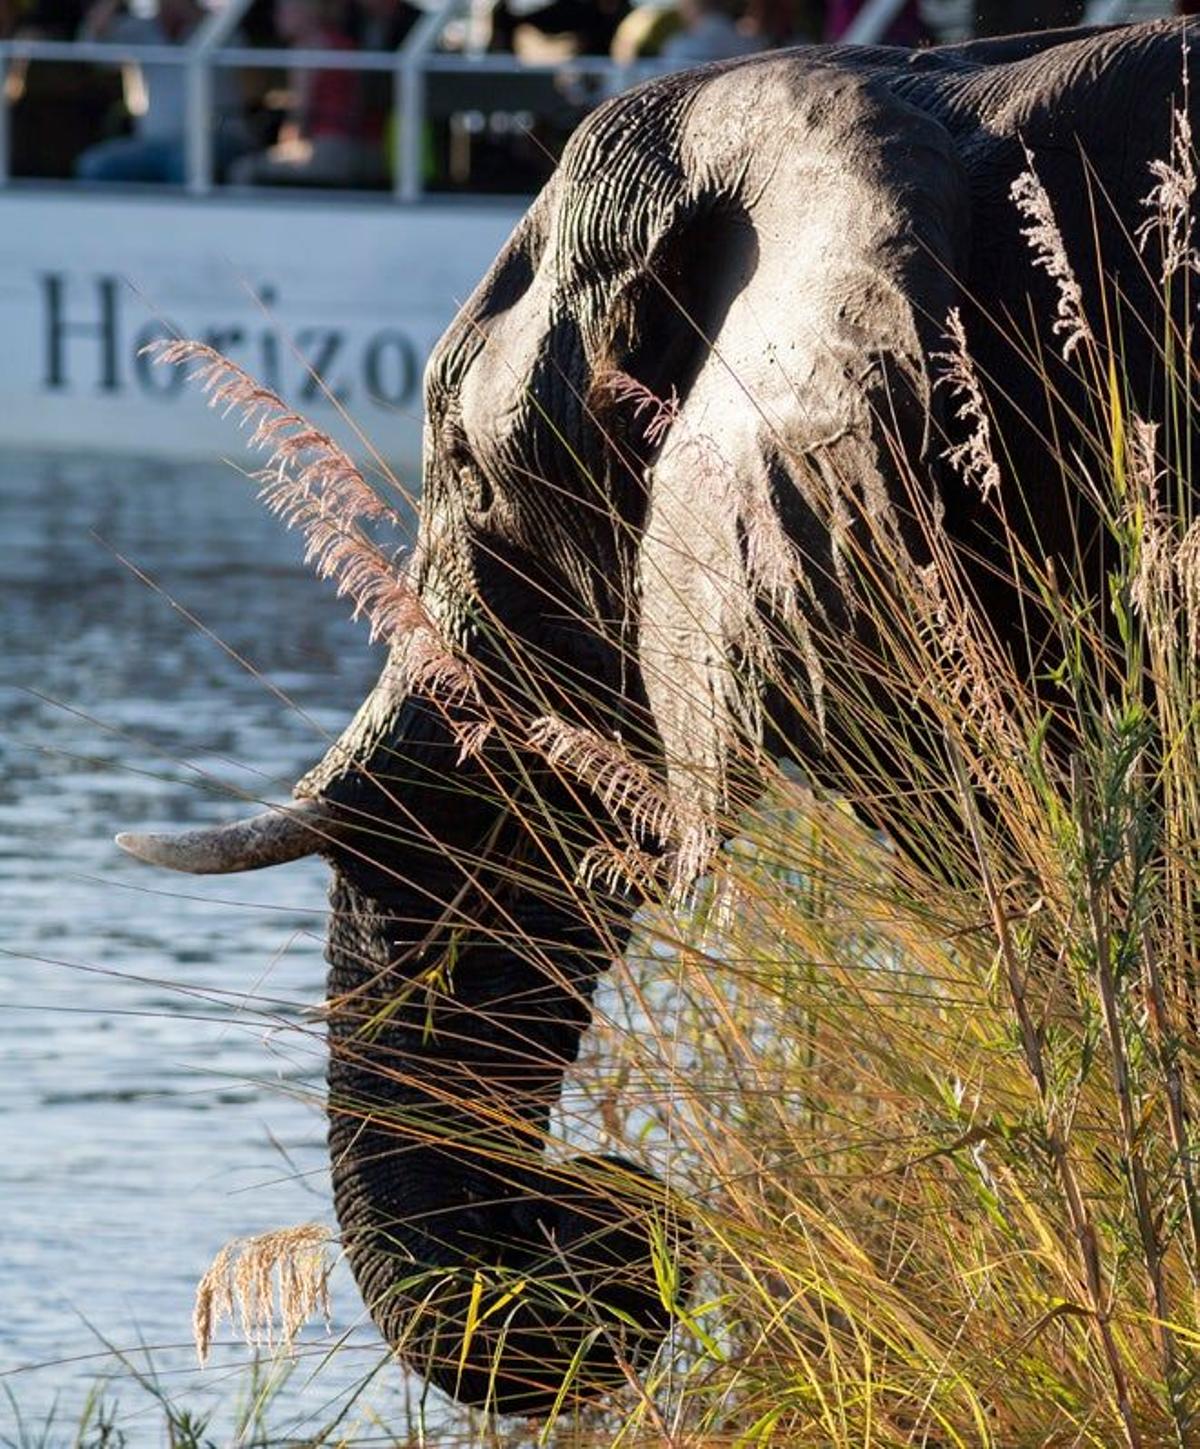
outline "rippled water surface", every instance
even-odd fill
[[[332,1223],[323,1139],[321,1038],[302,1012],[322,997],[325,870],[317,861],[241,877],[198,879],[156,873],[121,855],[110,842],[115,828],[208,822],[244,811],[243,797],[280,798],[344,723],[379,665],[342,603],[301,569],[297,544],[255,505],[251,488],[228,466],[181,468],[131,461],[11,458],[0,461],[0,1039],[5,1089],[0,1095],[0,1443],[14,1434],[17,1405],[34,1440],[58,1400],[51,1444],[68,1443],[82,1401],[100,1379],[132,1446],[163,1443],[163,1415],[137,1374],[194,1411],[215,1412],[223,1437],[248,1358],[226,1329],[216,1364],[199,1376],[188,1339],[193,1286],[212,1256],[231,1237],[313,1219]],[[351,1342],[326,1364],[327,1338],[314,1333],[271,1417],[282,1429],[311,1429],[331,1416],[327,1405],[379,1363],[380,1346],[347,1279],[334,1279],[334,1328]],[[405,1384],[390,1367],[351,1410],[353,1423],[369,1400],[390,1423],[403,1421]]]

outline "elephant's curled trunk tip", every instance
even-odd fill
[[[115,835],[116,846],[147,864],[191,874],[220,874],[255,870],[296,860],[320,852],[341,834],[338,823],[318,801],[306,800],[294,805],[273,806],[258,815],[224,825],[173,834],[124,832]]]
[[[459,1402],[506,1415],[542,1418],[564,1406],[606,1398],[649,1369],[692,1285],[694,1230],[682,1206],[653,1174],[619,1157],[577,1157],[545,1181],[546,1196],[525,1204],[536,1220],[524,1245],[509,1240],[506,1267],[468,1258],[451,1268],[431,1266],[425,1273],[399,1261],[392,1245],[348,1235],[349,1260],[381,1332],[418,1372]]]

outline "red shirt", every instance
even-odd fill
[[[299,121],[302,135],[312,139],[322,136],[360,137],[363,132],[363,105],[361,73],[350,70],[318,70],[302,72],[297,90],[300,96]],[[352,40],[338,31],[322,28],[318,39],[306,43],[306,47],[348,51],[356,48]]]

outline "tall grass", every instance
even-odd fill
[[[687,1247],[658,1207],[649,1226],[660,1291],[678,1325],[653,1366],[607,1404],[564,1410],[540,1426],[501,1426],[447,1410],[436,1442],[848,1446],[1194,1445],[1200,1442],[1200,1184],[1196,1159],[1196,1033],[1200,1002],[1200,733],[1197,729],[1200,545],[1190,445],[1197,391],[1190,324],[1167,320],[1157,344],[1167,382],[1161,417],[1137,417],[1122,370],[1118,298],[1103,319],[1088,317],[1033,159],[1014,193],[1035,258],[1059,288],[1058,347],[1089,398],[1084,443],[1051,460],[1051,471],[1087,502],[1104,537],[1104,585],[1033,550],[1000,486],[1002,445],[958,315],[948,318],[944,371],[967,433],[946,450],[988,508],[1006,547],[1030,649],[1019,659],[975,602],[969,570],[916,485],[907,504],[919,525],[919,549],[880,529],[851,559],[857,605],[871,623],[823,676],[848,793],[874,803],[873,823],[744,736],[729,735],[731,785],[702,819],[679,807],[624,744],[552,718],[478,714],[464,752],[496,734],[540,755],[543,766],[607,807],[572,882],[540,881],[602,915],[614,889],[637,901],[635,941],[612,970],[555,1122],[556,1138],[654,1163],[696,1229]],[[1160,268],[1168,318],[1188,318],[1195,255],[1186,222],[1193,200],[1192,145],[1181,118],[1173,156],[1155,171],[1144,264]],[[277,472],[269,500],[310,504],[319,560],[389,626],[434,630],[406,591],[385,598],[355,563],[379,551],[344,549],[308,482],[291,495]],[[747,692],[772,682],[801,715],[815,708],[802,679],[813,650],[812,622],[775,609],[764,644],[742,661]],[[678,423],[678,400],[656,407],[626,382],[612,392],[662,432]],[[448,662],[427,677],[464,695],[476,682]],[[513,878],[528,888],[537,869],[517,861]],[[257,1280],[256,1317],[270,1288]]]
[[[1051,465],[1095,514],[1107,576],[1040,555],[1006,515],[990,420],[958,316],[949,319],[948,376],[972,435],[948,452],[991,509],[1017,584],[1032,670],[975,603],[969,571],[915,485],[908,502],[921,521],[917,551],[879,529],[853,561],[872,642],[851,668],[825,671],[849,791],[889,821],[898,852],[842,805],[756,755],[743,805],[719,823],[731,844],[714,858],[691,915],[645,912],[646,965],[627,959],[625,993],[643,1007],[607,1047],[619,1064],[599,1108],[610,1136],[661,1139],[699,1229],[698,1298],[654,1387],[678,1442],[858,1444],[1193,1444],[1200,1442],[1199,1225],[1195,1151],[1200,736],[1197,732],[1200,531],[1190,468],[1195,384],[1189,308],[1167,309],[1159,355],[1168,381],[1162,418],[1136,417],[1122,370],[1117,301],[1102,327],[1090,320],[1032,159],[1014,191],[1036,259],[1058,286],[1061,353],[1085,386],[1091,419],[1084,440]],[[1163,196],[1194,188],[1186,123],[1177,118],[1175,172],[1160,169],[1148,237],[1160,236],[1163,289],[1189,288],[1193,254]],[[774,682],[805,708],[792,674]]]
[[[700,1232],[700,1306],[685,1316],[678,1354],[658,1386],[679,1440],[832,1444],[1195,1444],[1200,1438],[1195,1077],[1198,793],[1197,677],[1199,536],[1188,440],[1194,423],[1191,326],[1167,322],[1160,353],[1169,382],[1162,419],[1131,413],[1114,314],[1104,330],[1090,322],[1032,159],[1013,196],[1030,220],[1027,239],[1059,289],[1062,353],[1086,386],[1092,420],[1084,443],[1052,464],[1099,520],[1108,577],[1041,557],[1005,515],[990,421],[958,317],[949,319],[948,375],[973,434],[950,454],[994,512],[994,531],[1005,540],[1035,669],[1016,658],[975,602],[968,572],[931,509],[920,514],[921,549],[907,555],[881,528],[854,561],[873,642],[856,669],[826,670],[829,712],[851,722],[840,750],[853,795],[876,804],[901,852],[864,827],[843,805],[757,757],[753,789],[720,829],[733,843],[714,859],[691,917],[647,914],[645,938],[668,943],[675,1008],[661,1030],[663,962],[625,969],[645,1011],[612,1041],[620,1089],[602,1103],[606,1125],[664,1137]],[[1189,287],[1191,258],[1158,194],[1164,289]]]

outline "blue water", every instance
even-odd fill
[[[231,467],[11,456],[0,461],[0,982],[0,1441],[18,1439],[17,1409],[29,1442],[69,1443],[82,1403],[99,1381],[131,1448],[165,1442],[156,1391],[211,1420],[214,1443],[231,1442],[232,1411],[252,1355],[226,1327],[210,1368],[199,1373],[189,1339],[193,1285],[229,1238],[311,1220],[331,1223],[322,1105],[321,1034],[303,1013],[323,997],[324,868],[315,861],[242,877],[199,879],[157,873],[123,856],[111,843],[115,829],[212,821],[244,813],[244,797],[281,798],[347,720],[381,663],[342,603],[301,568],[298,544],[256,505],[252,490]],[[334,1339],[318,1327],[308,1334],[270,1417],[279,1432],[312,1433],[381,1362],[384,1353],[346,1274],[333,1279]],[[380,1419],[401,1432],[415,1388],[389,1364],[351,1406],[345,1429]]]

